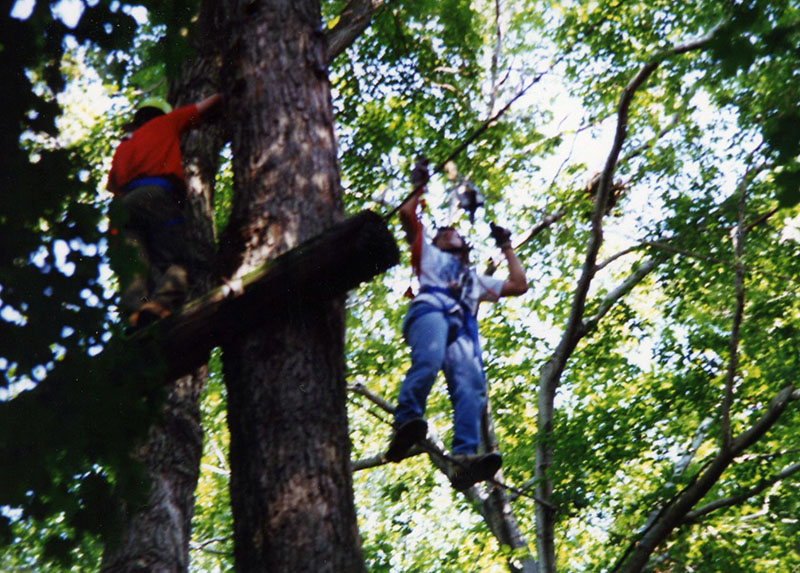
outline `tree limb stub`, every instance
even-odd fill
[[[169,380],[189,372],[196,366],[204,362],[210,349],[224,341],[284,316],[299,305],[327,300],[341,295],[387,270],[399,262],[399,248],[380,216],[365,210],[260,267],[234,282],[226,284],[187,304],[181,312],[135,334],[131,340],[135,343],[156,337],[161,340]]]

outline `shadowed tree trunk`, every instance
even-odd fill
[[[135,571],[162,572],[188,571],[194,495],[198,479],[203,437],[199,404],[207,373],[203,365],[192,374],[178,379],[169,390],[162,423],[152,428],[148,443],[135,453],[145,464],[152,485],[147,506],[139,511],[132,511],[125,519],[121,542],[118,547],[108,547],[103,555],[102,570],[118,572]],[[211,121],[188,133],[182,142],[183,156],[187,182],[186,231],[194,259],[190,269],[191,279],[190,298],[206,291],[213,283],[211,272],[215,243],[212,205],[214,180],[218,168],[220,151],[224,141],[220,122]],[[177,106],[195,102],[216,91],[219,64],[213,54],[207,54],[203,48],[213,45],[214,22],[206,2],[196,27],[198,58],[184,65],[181,75],[172,85],[170,101]]]
[[[265,325],[222,346],[228,397],[228,416],[231,438],[231,485],[236,569],[243,571],[362,571],[349,461],[350,452],[345,404],[343,299],[319,302],[300,299],[273,316],[264,316]],[[226,277],[240,276],[338,222],[343,216],[322,21],[316,0],[246,2],[230,0],[224,3],[229,30],[225,72],[231,74],[225,83],[230,89],[227,116],[231,127],[234,162],[234,198],[232,215],[221,244],[221,261]]]

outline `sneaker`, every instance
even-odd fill
[[[412,446],[417,442],[425,438],[427,434],[427,422],[421,418],[414,418],[405,422],[398,427],[394,433],[387,451],[384,455],[385,459],[390,462],[396,463],[404,459]]]
[[[493,477],[500,468],[502,463],[502,459],[500,454],[495,452],[484,454],[456,454],[452,456],[448,476],[454,488],[458,491],[464,491],[476,483],[487,480]]]

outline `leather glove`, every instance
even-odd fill
[[[418,159],[411,172],[411,182],[414,189],[418,189],[424,187],[429,180],[429,174],[428,170],[429,160],[424,157]]]
[[[510,246],[510,239],[511,235],[510,231],[501,226],[497,225],[493,222],[490,222],[490,236],[494,239],[497,246],[501,248],[507,245]]]

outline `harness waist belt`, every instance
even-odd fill
[[[420,293],[440,293],[448,296],[454,300],[461,308],[463,312],[463,321],[460,327],[448,336],[448,345],[464,333],[473,341],[476,356],[481,360],[481,356],[478,325],[476,317],[470,311],[467,305],[457,297],[455,292],[450,288],[427,285],[421,287]],[[431,308],[430,312],[439,310]]]
[[[157,186],[171,192],[176,191],[175,186],[172,181],[164,177],[153,176],[151,177],[140,177],[128,183],[123,187],[123,191],[128,192],[141,187],[148,186]]]

